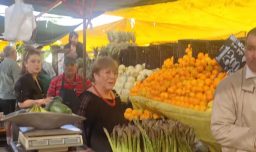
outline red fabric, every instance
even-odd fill
[[[65,75],[64,78],[64,88],[67,89],[75,89],[76,93],[77,97],[78,96],[84,91],[82,83],[82,78],[77,75],[76,75],[73,81],[70,81],[65,78]],[[51,80],[51,81],[50,85],[48,89],[47,96],[52,96],[52,97],[56,96],[60,96],[60,90],[62,86],[62,82],[63,74],[62,74],[58,76],[57,76]],[[91,84],[89,80],[87,80],[86,85],[86,86],[90,86]]]

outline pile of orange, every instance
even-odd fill
[[[159,119],[160,117],[159,115],[148,110],[137,109],[127,108],[125,111],[124,115],[125,119],[130,120],[128,121],[136,120],[140,120],[155,119]]]
[[[178,63],[173,63],[173,57],[165,60],[163,65],[161,69],[155,72],[142,82],[135,85],[131,90],[131,95],[135,95],[142,96],[152,99],[164,102],[183,107],[193,109],[200,111],[205,111],[209,102],[212,101],[214,94],[216,88],[219,83],[226,75],[215,59],[211,59],[207,54],[199,53],[195,59],[192,55],[192,49],[190,45],[189,45],[185,52],[187,53],[183,57],[178,59]]]

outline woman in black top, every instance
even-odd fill
[[[120,99],[116,93],[113,89],[117,78],[117,65],[115,61],[109,57],[103,57],[97,59],[94,63],[92,69],[92,75],[94,84],[85,92],[81,96],[82,100],[79,112],[80,115],[86,117],[86,119],[83,125],[83,129],[85,137],[86,144],[92,149],[97,152],[107,152],[112,151],[110,145],[104,132],[102,127],[107,128],[108,132],[112,132],[114,126],[120,124],[127,123],[123,115],[124,111],[127,106],[120,102]]]
[[[22,70],[22,74],[23,74],[16,83],[15,86],[15,92],[17,99],[20,108],[27,108],[32,106],[35,104],[40,105],[40,106],[45,104],[51,101],[51,98],[45,98],[46,94],[42,86],[42,84],[38,78],[38,76],[42,68],[41,57],[41,52],[32,47],[28,47],[25,49],[25,53],[23,57]]]

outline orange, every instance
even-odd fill
[[[213,81],[209,78],[208,78],[206,79],[205,80],[205,85],[210,86],[212,82]]]
[[[132,108],[127,108],[125,111],[125,113],[131,113],[133,111]]]
[[[198,52],[197,58],[199,59],[203,59],[204,55],[204,54],[200,52],[199,54]]]

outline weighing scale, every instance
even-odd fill
[[[17,133],[19,134],[18,141],[11,141],[11,147],[14,152],[33,151],[45,152],[46,151],[50,152],[61,151],[67,151],[69,147],[78,147],[83,145],[82,135],[82,131],[76,127],[72,125],[66,125],[68,124],[72,124],[80,122],[86,119],[81,116],[74,114],[69,114],[49,112],[44,113],[40,112],[29,112],[25,109],[21,109],[5,116],[5,117],[0,120],[2,122],[10,122],[14,124],[20,128],[17,128]],[[23,126],[31,126],[29,127],[21,127]]]
[[[61,129],[40,130],[34,129],[30,127],[19,127],[19,132],[18,143],[19,143],[23,146],[26,151],[34,150],[38,150],[40,152],[53,152],[68,151],[69,146],[70,147],[75,147],[83,145],[83,141],[81,133],[82,133],[81,130],[76,127],[72,125],[65,125],[60,128]]]

